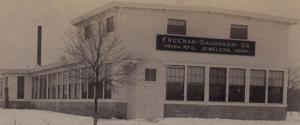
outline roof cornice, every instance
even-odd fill
[[[291,24],[297,24],[300,20],[295,18],[290,18],[277,16],[264,14],[258,13],[245,12],[241,11],[226,9],[216,8],[210,7],[206,7],[187,5],[180,5],[162,4],[144,3],[130,2],[118,1],[114,1],[106,4],[92,11],[80,16],[76,18],[71,21],[72,24],[75,25],[89,18],[107,10],[113,8],[117,7],[124,8],[131,8],[152,9],[157,9],[172,10],[193,11],[210,12],[223,14],[228,15],[232,15],[236,16],[247,17],[256,19],[260,19],[270,21],[286,23]]]

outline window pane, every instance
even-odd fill
[[[42,99],[43,95],[43,80],[42,76],[39,76],[39,99]]]
[[[230,38],[233,39],[247,39],[248,31],[247,26],[245,25],[238,25],[232,24],[231,27]]]
[[[68,98],[69,89],[68,82],[68,73],[69,72],[65,71],[63,73],[63,98],[66,99]]]
[[[105,73],[106,79],[104,85],[104,98],[111,98],[111,97],[112,89],[111,91],[112,81],[111,77],[112,69],[112,64],[108,63],[106,64],[105,65]]]
[[[107,17],[107,32],[110,32],[114,30],[114,28],[113,17],[109,17],[108,19]]]
[[[77,69],[75,71],[75,89],[76,87],[75,92],[75,98],[79,99],[81,94],[80,91],[81,93],[81,86],[80,81],[81,83],[80,76],[80,71],[81,70]]]
[[[47,99],[47,75],[43,75],[43,81],[44,79],[43,85],[44,83],[43,88],[43,99]]]
[[[282,103],[283,101],[283,93],[284,73],[281,71],[271,71],[269,72],[268,85],[269,85],[268,88],[268,102],[271,103]]]
[[[69,73],[69,97],[70,99],[74,99],[75,97],[75,70],[71,70]]]
[[[229,96],[228,101],[233,102],[244,102],[245,92],[245,70],[243,69],[229,69]]]
[[[52,98],[55,99],[56,99],[57,87],[57,83],[58,85],[57,80],[57,73],[54,73],[53,76],[53,89]]]
[[[86,74],[90,74],[88,76],[88,98],[94,98],[94,84],[91,77],[92,76],[92,72],[91,69],[88,69],[88,73]]]
[[[82,96],[81,94],[82,98],[86,99],[84,98],[87,98],[87,79],[88,81],[87,76],[87,69],[83,68],[81,72],[82,87],[81,89],[82,93],[81,92]]]
[[[184,77],[185,67],[183,66],[178,65],[174,65],[172,66],[168,66],[167,69],[167,80],[166,95],[166,99],[169,100],[183,100],[184,98]]]
[[[170,34],[176,34],[185,35],[186,33],[186,21],[184,20],[178,20],[172,19],[168,19],[167,33]]]
[[[48,99],[52,99],[52,95],[53,85],[53,79],[52,74],[48,74]]]
[[[85,26],[84,29],[84,38],[86,39],[90,39],[92,34],[91,26],[89,25],[87,26]]]
[[[63,97],[63,74],[64,73],[60,72],[58,74],[58,78],[59,86],[58,91],[59,95],[58,93],[59,96],[59,99],[62,99]]]
[[[212,101],[225,101],[226,93],[226,68],[210,68],[210,72],[209,93],[209,100]]]
[[[24,76],[18,76],[17,79],[17,98],[20,99],[24,99]]]
[[[145,81],[156,81],[156,69],[146,69],[145,72]]]
[[[265,95],[266,79],[266,71],[264,70],[251,70],[250,77],[250,102],[263,103],[265,102]]]
[[[204,67],[190,66],[189,66],[187,70],[187,100],[192,101],[203,101],[204,99],[204,91],[205,73],[205,69]]]

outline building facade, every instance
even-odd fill
[[[101,93],[95,93],[92,85],[86,80],[81,78],[85,77],[88,69],[82,66],[75,67],[71,64],[65,65],[54,64],[27,70],[2,70],[1,96],[5,97],[4,88],[8,88],[9,105],[14,108],[32,108],[50,110],[83,115],[91,115],[93,111],[93,99],[95,94],[99,94],[100,117],[135,118],[144,118],[151,119],[167,117],[193,117],[247,119],[269,119],[280,120],[285,119],[287,104],[287,84],[288,76],[287,72],[288,44],[288,29],[290,25],[298,23],[295,19],[290,19],[266,15],[211,8],[202,8],[194,6],[145,4],[125,2],[111,2],[91,12],[72,20],[72,24],[81,31],[88,32],[92,29],[95,21],[101,17],[105,22],[107,31],[117,34],[127,49],[138,57],[146,57],[147,62],[137,69],[139,74],[131,78],[128,87],[121,86],[113,89],[103,83]]]

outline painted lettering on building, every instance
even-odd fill
[[[238,40],[226,39],[218,39],[208,38],[192,37],[184,36],[164,35],[157,35],[156,45],[156,49],[159,50],[180,51],[193,52],[212,53],[219,54],[240,55],[251,56],[255,56],[255,42],[253,41]]]

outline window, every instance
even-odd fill
[[[58,82],[57,79],[57,73],[53,73],[53,87],[52,98],[55,99],[56,99],[57,87]]]
[[[248,27],[245,25],[240,25],[232,24],[231,27],[230,38],[233,39],[247,39],[248,35]]]
[[[260,103],[264,103],[265,101],[265,96],[266,80],[266,71],[264,70],[251,70],[250,73],[250,102]]]
[[[43,85],[44,79],[43,81],[43,76],[39,76],[39,99],[42,99],[43,97],[43,95],[44,91],[43,93],[44,88],[43,90],[44,83]]]
[[[185,66],[177,65],[172,65],[167,67],[167,78],[166,95],[166,99],[169,100],[184,100],[184,82]]]
[[[85,68],[81,70],[81,79],[82,83],[81,92],[81,97],[84,99],[88,98],[87,97],[87,85],[88,81],[87,72],[87,68],[86,70]]]
[[[88,71],[87,75],[88,73],[88,98],[90,99],[94,98],[95,92],[94,94],[95,87],[94,89],[94,84],[92,80],[92,78],[90,78],[92,75],[92,71],[91,70],[93,69],[89,68]]]
[[[48,99],[52,99],[52,94],[53,90],[52,92],[53,88],[53,78],[52,74],[48,74]]]
[[[63,98],[63,74],[64,73],[60,72],[58,74],[58,98],[61,99]]]
[[[71,99],[75,99],[75,90],[76,92],[75,85],[75,70],[71,70],[70,72],[69,70],[69,98]]]
[[[221,101],[221,102],[225,101],[226,93],[226,68],[210,68],[209,86],[209,100],[212,101]]]
[[[0,99],[4,98],[3,97],[3,79],[0,79]]]
[[[145,81],[156,81],[156,69],[146,69],[145,72]]]
[[[44,84],[43,87],[43,99],[47,99],[47,75],[44,75],[42,76],[44,81],[43,84]]]
[[[80,89],[81,91],[81,87],[80,82],[81,82],[80,77],[80,71],[81,70],[77,69],[75,71],[75,98],[78,99],[79,99],[81,95],[80,91],[81,93]]]
[[[37,76],[33,76],[35,77],[32,77],[32,88],[33,94],[32,95],[32,99],[38,99],[38,95],[39,89],[38,91],[39,87],[39,78]]]
[[[112,64],[110,63],[106,63],[105,66],[105,77],[106,77],[104,85],[104,97],[105,99],[110,98],[111,98],[111,93],[112,89],[111,91],[112,82],[111,78],[112,70]]]
[[[268,80],[268,103],[282,103],[283,101],[283,87],[284,79],[283,81],[284,73],[281,71],[269,71]]]
[[[69,98],[69,94],[68,96],[69,93],[69,89],[68,78],[68,73],[69,72],[65,71],[63,73],[63,97],[64,99],[68,99]]]
[[[186,21],[184,20],[168,19],[167,32],[169,34],[173,34],[186,35]]]
[[[36,90],[35,85],[35,77],[33,75],[32,80],[32,91],[31,96],[32,94],[31,99],[35,99],[35,88]]]
[[[25,79],[24,76],[18,76],[17,79],[18,79],[17,90],[17,98],[20,99],[24,99],[24,83],[25,85],[24,80]]]
[[[92,35],[92,30],[90,25],[88,25],[84,27],[84,38],[86,39],[90,39]]]
[[[203,101],[204,99],[204,91],[205,73],[205,68],[203,67],[192,66],[188,66],[187,71],[187,100],[192,101]]]
[[[114,30],[114,24],[113,17],[109,17],[108,19],[107,17],[107,32],[110,32]]]
[[[231,102],[244,102],[245,92],[245,71],[244,69],[240,69],[233,68],[229,69],[229,94],[228,101]]]

